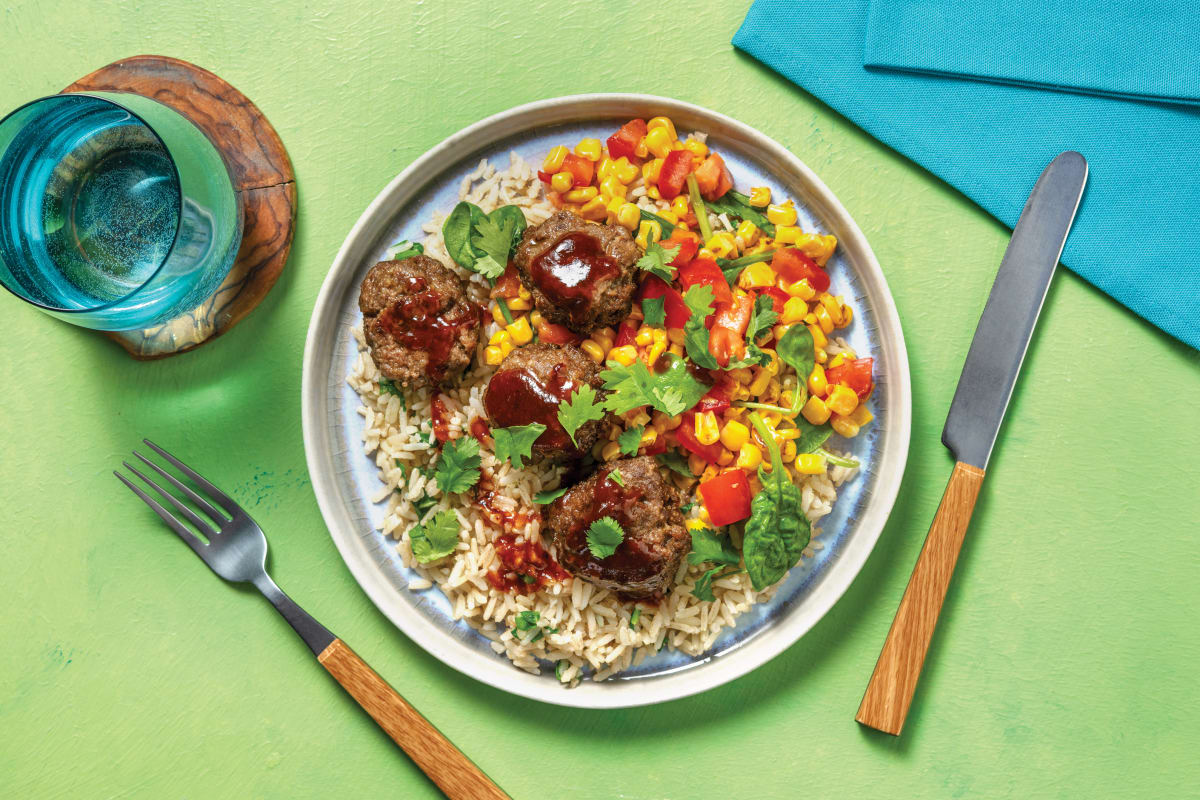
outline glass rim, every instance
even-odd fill
[[[159,133],[144,117],[121,103],[91,92],[63,92],[34,99],[22,104],[0,118],[0,126],[4,125],[10,118],[30,106],[59,98],[85,97],[119,108],[129,114],[146,128],[160,145],[168,157],[175,179],[179,202],[175,233],[171,245],[151,274],[140,284],[121,297],[101,304],[82,308],[65,308],[48,305],[18,293],[5,282],[0,281],[6,291],[23,301],[43,310],[59,314],[88,314],[105,311],[127,301],[145,289],[162,271],[175,251],[183,224],[183,213],[184,195],[181,175],[169,148]],[[133,94],[140,97],[146,96],[127,92],[112,92],[116,94]],[[175,113],[179,113],[164,104],[159,103]],[[189,124],[195,125],[188,119]]]

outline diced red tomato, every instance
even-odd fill
[[[757,290],[760,294],[765,295],[771,298],[773,310],[778,314],[782,313],[785,303],[791,297],[786,292],[776,286],[770,286]]]
[[[614,343],[616,347],[634,344],[637,330],[637,323],[631,320],[625,320],[620,325]]]
[[[837,366],[826,369],[826,379],[830,385],[842,384],[854,390],[860,399],[864,399],[872,392],[874,385],[872,376],[873,358],[861,358],[863,359],[848,360]]]
[[[695,170],[696,181],[702,196],[708,200],[717,200],[732,188],[733,183],[732,178],[721,156],[714,152],[709,155]]]
[[[648,298],[664,298],[665,321],[668,328],[683,328],[690,317],[690,313],[679,291],[669,285],[659,277],[652,275],[647,275],[643,281],[639,290],[638,297],[639,301]]]
[[[677,278],[684,292],[693,285],[708,285],[713,288],[714,304],[718,306],[723,303],[728,303],[733,297],[727,280],[715,260],[707,258],[694,259],[685,266],[680,268],[677,273]]]
[[[553,344],[578,344],[581,340],[581,338],[564,326],[556,324],[550,323],[543,319],[542,321],[537,324],[537,332],[540,341],[547,342]]]
[[[745,352],[745,344],[744,335],[753,312],[755,297],[751,294],[742,294],[716,307],[713,324],[711,329],[709,343],[710,351],[720,366],[724,367],[734,360],[741,358]]]
[[[538,170],[537,174],[539,181],[549,184],[552,178],[552,173],[546,172],[542,170]]]
[[[699,248],[700,242],[698,235],[689,231],[685,231],[680,228],[676,228],[669,237],[660,241],[659,245],[668,250],[679,246],[679,252],[669,263],[673,266],[680,267],[685,265],[695,258]]]
[[[573,183],[573,187],[581,187],[590,185],[592,181],[594,170],[594,162],[569,152],[565,157],[563,162],[562,169],[571,172],[574,178]]]
[[[668,200],[673,199],[683,191],[687,176],[692,172],[693,164],[693,157],[691,152],[685,149],[671,151],[666,156],[658,177],[657,186],[662,197]]]
[[[641,448],[641,454],[653,456],[667,451],[667,442],[665,437],[658,436],[652,444]]]
[[[770,263],[775,272],[789,282],[796,282],[803,279],[807,279],[811,287],[818,292],[827,291],[830,285],[830,279],[827,273],[810,258],[797,248],[780,248],[775,254]]]
[[[751,514],[751,505],[752,497],[748,477],[743,469],[733,469],[699,485],[699,492],[710,519],[718,527],[732,524],[749,518]]]
[[[637,145],[646,135],[648,130],[646,122],[641,119],[633,119],[625,124],[615,133],[606,140],[610,158],[614,160],[624,157],[635,163],[639,162],[635,153]]]
[[[674,431],[676,438],[680,445],[690,452],[697,455],[708,463],[716,463],[724,451],[724,447],[718,441],[710,445],[705,445],[699,442],[695,436],[694,413],[683,413],[681,423]]]
[[[731,361],[741,358],[745,351],[745,345],[743,336],[727,328],[714,325],[710,331],[709,350],[721,367],[727,366]]]
[[[690,413],[712,411],[719,416],[731,406],[731,395],[730,386],[723,382],[715,385],[705,394],[691,411]]]
[[[510,298],[517,297],[521,286],[520,279],[513,263],[510,261],[506,266],[505,270],[490,292],[490,297],[495,298],[499,297]]]

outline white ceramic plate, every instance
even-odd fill
[[[403,632],[444,663],[492,686],[534,699],[567,706],[609,708],[661,702],[704,691],[745,674],[783,651],[812,627],[841,596],[868,557],[891,510],[905,466],[910,432],[910,376],[901,327],[884,275],[862,233],[838,200],[813,172],[780,144],[729,117],[680,101],[644,95],[596,94],[544,100],[500,113],[456,133],[418,159],[377,196],[348,235],[321,289],[309,328],[303,366],[303,429],[309,471],[319,506],[344,561],[370,598]],[[356,413],[359,398],[344,381],[357,352],[349,329],[358,322],[357,293],[363,276],[394,240],[424,238],[419,227],[435,210],[453,207],[461,179],[485,156],[504,169],[512,149],[536,165],[550,146],[592,136],[604,139],[629,118],[669,115],[680,131],[707,131],[710,144],[725,157],[739,189],[768,184],[776,197],[794,197],[805,229],[836,234],[840,245],[829,267],[835,289],[854,303],[856,321],[843,334],[859,354],[874,356],[877,386],[872,405],[877,418],[858,438],[837,444],[864,462],[859,476],[842,486],[833,513],[821,520],[823,550],[790,573],[772,599],[744,613],[705,656],[694,658],[666,651],[609,680],[565,689],[553,678],[553,664],[537,676],[520,670],[491,650],[486,639],[465,624],[452,620],[448,603],[436,588],[413,593],[405,587],[412,574],[401,564],[393,541],[378,533],[384,507],[370,502],[380,486],[373,461],[362,452],[363,419]]]

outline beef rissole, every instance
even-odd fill
[[[395,383],[409,386],[445,384],[458,377],[468,367],[478,345],[482,316],[480,307],[467,299],[465,286],[455,273],[433,258],[419,255],[405,260],[380,262],[370,269],[361,286],[359,306],[364,318],[364,334],[374,360],[382,375]]]
[[[598,328],[618,325],[630,312],[635,289],[635,265],[641,253],[627,230],[619,225],[602,225],[591,223],[568,211],[559,211],[539,225],[526,229],[514,257],[514,263],[524,286],[531,292],[536,307],[548,321],[564,325],[577,333],[586,334]]]
[[[576,447],[557,418],[560,403],[571,398],[582,385],[589,385],[598,391],[602,386],[598,367],[583,351],[572,345],[561,345],[539,342],[515,349],[503,360],[485,390],[483,400],[492,428],[499,428],[540,423],[547,427],[534,443],[532,453],[560,461],[580,457],[594,446],[600,432],[601,421],[588,421],[575,432]]]
[[[690,548],[690,536],[684,526],[678,491],[663,479],[652,456],[641,456],[609,462],[550,505],[546,515],[547,530],[556,545],[559,563],[575,576],[633,598],[655,596],[669,588],[684,556]],[[624,539],[611,556],[601,559],[595,557],[588,548],[586,534],[592,522],[606,516],[614,518],[624,529]],[[619,481],[610,477],[613,471],[619,471]]]

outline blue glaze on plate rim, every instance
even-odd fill
[[[483,141],[467,155],[437,164],[415,188],[411,198],[395,209],[383,210],[379,203],[399,181],[388,188],[362,218],[374,222],[369,241],[363,243],[357,227],[338,258],[345,274],[331,292],[332,271],[318,304],[305,357],[305,444],[310,440],[310,366],[325,375],[321,388],[327,430],[339,498],[378,576],[394,588],[397,599],[475,653],[523,676],[503,655],[492,652],[489,641],[465,623],[452,620],[450,603],[436,587],[412,593],[405,586],[416,575],[402,566],[393,541],[378,532],[386,503],[373,504],[370,499],[381,488],[373,458],[362,454],[363,418],[357,414],[358,396],[344,380],[358,353],[349,329],[358,322],[357,287],[368,270],[395,240],[425,238],[421,227],[437,210],[446,213],[456,204],[460,182],[486,157],[499,169],[507,168],[510,151],[515,151],[536,168],[549,147],[591,135],[603,139],[634,113],[593,114],[587,121],[540,125]],[[750,645],[807,604],[855,537],[864,538],[859,522],[881,499],[877,490],[882,479],[890,485],[885,500],[889,510],[900,475],[882,471],[885,460],[902,471],[907,449],[909,417],[908,374],[902,339],[882,348],[881,327],[900,332],[885,284],[882,290],[887,308],[877,310],[868,300],[868,280],[840,247],[829,265],[835,291],[853,304],[857,316],[849,328],[838,332],[859,355],[877,358],[877,388],[871,402],[877,419],[853,440],[831,439],[832,446],[851,453],[865,465],[856,477],[842,486],[832,512],[820,521],[822,549],[789,573],[770,601],[757,604],[737,618],[737,626],[724,630],[711,650],[698,658],[667,649],[597,686],[659,683],[685,672],[693,673]],[[780,177],[768,167],[754,142],[729,131],[727,136],[700,123],[693,128],[710,131],[710,145],[724,156],[740,190],[756,185],[770,185],[774,197],[795,198],[803,228],[838,234],[841,242],[862,234],[829,225],[830,209],[820,207],[824,198]],[[618,706],[652,702],[654,698],[575,701],[580,689],[566,690],[558,686],[549,664],[539,678],[560,696],[537,691],[537,698],[570,705]],[[312,364],[313,335],[324,304],[336,308],[335,343],[322,364]],[[534,697],[530,692],[497,683],[455,663],[456,667],[508,690]],[[344,260],[357,233],[361,245],[348,263]],[[313,452],[309,446],[309,462],[316,489],[318,473]],[[883,453],[885,442],[894,449],[902,439],[903,452]],[[442,147],[453,145],[470,130],[452,136]],[[692,692],[654,692],[663,699]],[[880,310],[892,317],[881,326]],[[381,608],[396,620],[395,609]],[[890,427],[902,436],[887,436]],[[522,108],[505,113],[514,117]],[[429,650],[429,643],[414,635]]]

